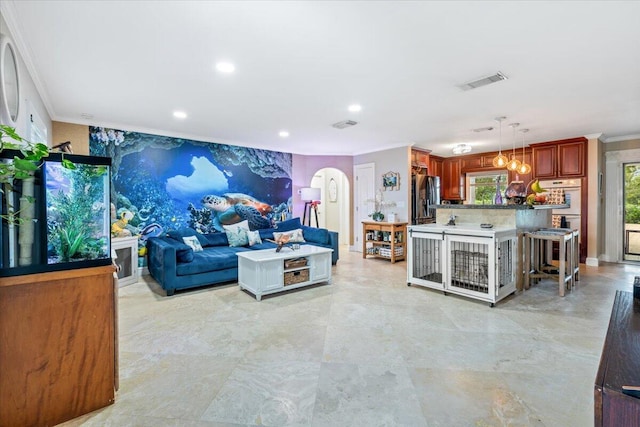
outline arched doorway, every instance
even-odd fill
[[[335,168],[324,168],[317,171],[311,180],[310,187],[321,189],[321,203],[318,207],[318,223],[319,227],[339,232],[339,244],[349,244],[350,222],[350,186],[348,178],[343,172]],[[315,226],[315,216],[311,224]]]

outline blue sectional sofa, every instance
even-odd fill
[[[310,244],[333,249],[332,258],[332,265],[336,264],[339,258],[338,245],[338,233],[320,228],[314,228],[301,225],[299,217],[278,224],[276,228],[257,230],[263,242],[252,246],[231,247],[225,233],[219,232],[208,234],[199,234],[195,230],[187,228],[170,231],[165,235],[158,237],[150,238],[147,243],[148,268],[151,275],[169,295],[174,295],[174,291],[238,280],[238,266],[237,253],[243,251],[276,248],[276,244],[264,240],[273,238],[273,233],[291,231],[297,229],[302,229],[305,242],[300,244]],[[196,236],[202,247],[203,251],[195,251],[183,241],[183,237]]]

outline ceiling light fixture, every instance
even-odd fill
[[[520,166],[521,166],[521,162],[516,158],[515,148],[516,134],[516,129],[519,125],[519,123],[512,123],[508,125],[513,128],[513,146],[512,157],[508,162],[506,168],[511,171],[517,171]]]
[[[528,129],[521,129],[520,131],[522,134],[522,162],[520,166],[517,170],[518,175],[525,175],[530,173],[532,169],[530,165],[526,163],[525,158],[525,134],[530,130]]]
[[[216,68],[219,72],[226,73],[231,73],[235,71],[235,66],[232,64],[228,62],[219,62],[216,64]]]
[[[185,119],[187,116],[186,112],[180,111],[174,111],[173,114],[174,117],[180,119]]]
[[[506,166],[508,161],[508,158],[502,154],[501,150],[502,136],[502,121],[506,119],[506,117],[502,116],[494,119],[499,123],[499,152],[497,156],[493,159],[492,163],[494,167],[498,168],[502,168]]]
[[[360,112],[362,108],[361,105],[357,104],[353,104],[348,107],[348,111],[353,112]]]
[[[289,132],[284,130],[282,131],[280,131],[279,134],[280,137],[285,138],[289,136]]]
[[[453,154],[457,155],[469,153],[471,151],[472,147],[469,145],[465,143],[460,143],[462,144],[457,144],[453,149]]]

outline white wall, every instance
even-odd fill
[[[376,189],[382,189],[382,175],[388,172],[396,172],[400,174],[400,187],[398,191],[383,191],[383,196],[385,201],[395,201],[396,207],[386,209],[385,215],[391,212],[396,212],[398,221],[408,221],[408,199],[410,192],[411,178],[409,175],[409,163],[411,147],[407,146],[354,156],[354,165],[370,163],[375,163],[376,179]]]
[[[4,17],[3,12],[0,12],[0,33],[8,36],[13,42],[14,47],[18,56],[18,63],[20,99],[19,109],[16,127],[18,134],[25,138],[29,138],[31,128],[30,123],[30,118],[32,114],[41,122],[47,137],[47,141],[33,141],[36,142],[45,142],[51,147],[52,123],[51,118],[33,80],[26,67],[22,54]],[[2,6],[3,1],[0,1],[0,6]],[[0,11],[4,11],[3,7]]]

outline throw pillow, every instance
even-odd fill
[[[194,252],[202,251],[203,249],[197,237],[195,236],[191,236],[187,237],[183,237],[183,239],[184,243],[191,247]]]
[[[245,246],[249,244],[249,240],[248,235],[249,230],[248,221],[247,220],[231,225],[224,225],[223,227],[225,230],[229,242],[229,246],[234,247]]]
[[[248,231],[247,233],[249,244],[249,246],[251,246],[262,243],[262,240],[260,236],[260,234],[257,230],[255,231]]]
[[[305,242],[303,235],[302,229],[298,229],[282,232],[275,232],[273,233],[274,237],[274,240],[278,241],[282,236],[288,236],[289,238],[288,242],[291,243],[296,243]]]

